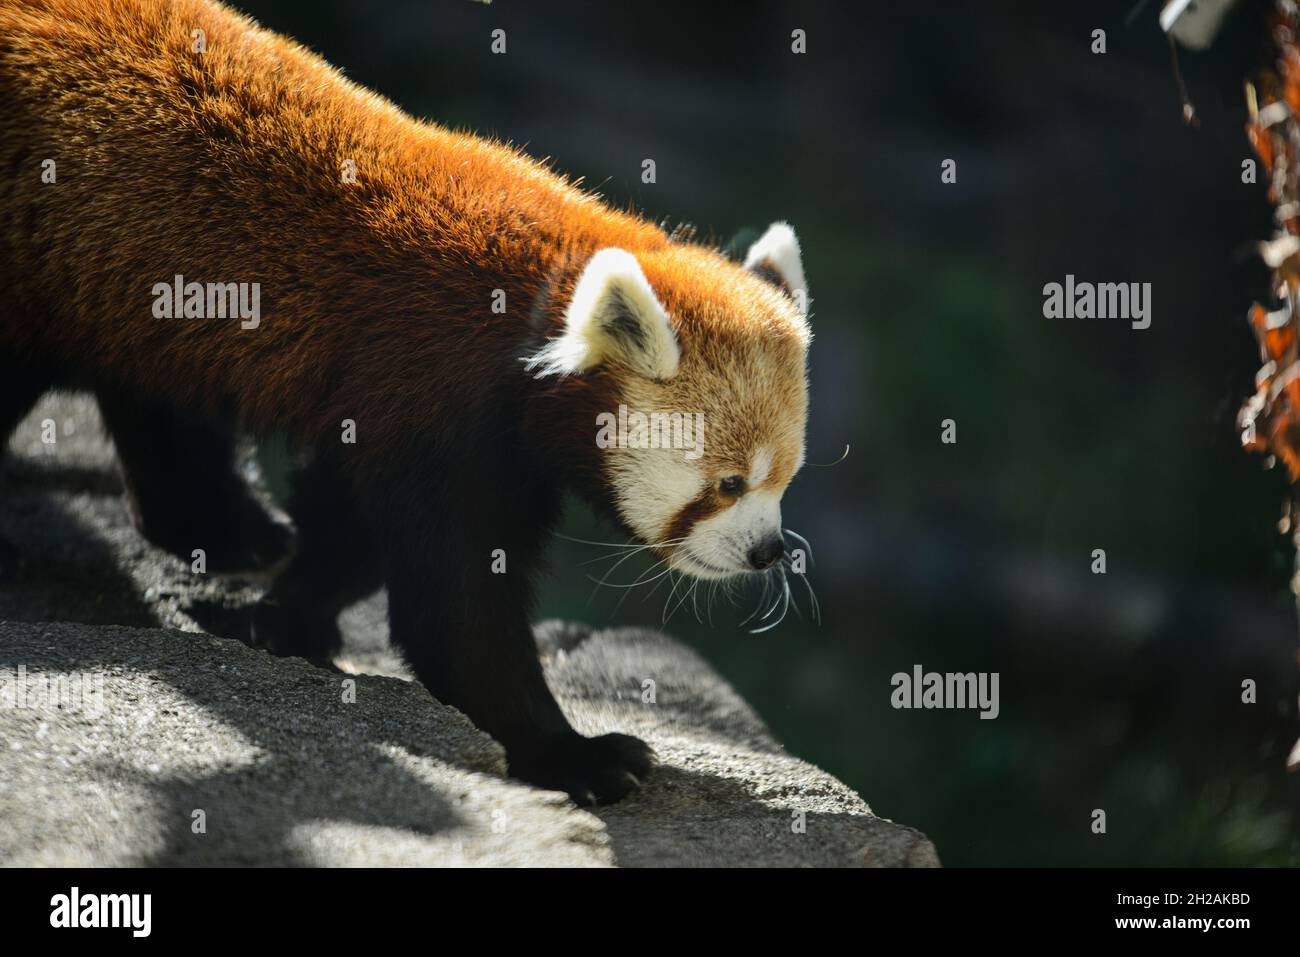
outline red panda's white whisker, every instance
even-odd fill
[[[676,604],[668,614],[667,618],[664,623],[666,624],[692,594],[700,579],[692,579],[692,581]]]
[[[846,459],[850,452],[850,445],[846,444],[844,451],[838,459],[828,463],[808,463],[809,467],[825,468],[832,467],[841,463]]]
[[[810,563],[813,563],[813,555],[811,547],[806,538],[789,528],[783,529],[784,534],[788,535],[795,539],[804,549],[808,556]]]
[[[658,548],[677,543],[684,539],[676,539],[661,543],[654,543],[640,547],[618,558],[614,565],[605,574],[597,583],[597,588],[609,585],[608,580],[617,570],[620,566],[630,558],[639,553],[648,549]],[[667,559],[662,559],[654,564],[656,566]],[[615,556],[603,556],[607,559],[617,557]],[[608,586],[611,587],[620,587],[618,586]]]
[[[783,590],[777,589],[772,605],[764,615],[758,620],[763,621],[768,619],[776,610],[780,605],[781,600],[783,596]]]
[[[630,583],[607,583],[602,580],[598,580],[591,576],[586,576],[600,586],[610,588],[627,590],[652,582],[666,574],[670,569],[666,568],[654,574],[667,560],[662,559],[653,565],[636,580]]]
[[[605,542],[583,539],[556,532],[554,536],[571,542],[619,549],[641,547],[634,541],[630,541],[623,543]]]
[[[673,577],[673,585],[665,601],[663,612],[661,616],[661,624],[666,624],[670,616],[668,606],[675,594],[678,586],[685,576],[680,575]]]
[[[669,622],[678,610],[683,607],[688,599],[690,599],[693,592],[698,583],[698,579],[692,577],[689,583],[669,614]]]
[[[623,591],[610,617],[616,616],[632,589],[642,584],[648,584],[652,582],[661,583],[662,579],[671,573],[671,566],[664,567],[664,569],[651,577],[647,577],[653,573],[662,565],[666,565],[667,559],[662,559],[653,565],[636,581],[628,585],[615,585],[610,587],[620,587]],[[656,583],[646,597],[654,592],[660,586]]]
[[[672,579],[674,570],[670,567],[668,576],[662,576],[655,583],[653,588],[650,589],[642,599],[642,603],[646,602],[651,597],[655,594],[662,585],[664,577],[666,577],[670,580]]]
[[[754,613],[749,616],[742,625],[748,623],[763,607],[766,603],[769,592],[772,588],[772,573],[768,572],[763,575],[764,587],[760,602]],[[757,619],[760,623],[770,617],[779,605],[781,598],[780,591],[773,597],[771,606]],[[755,634],[767,630],[767,628],[750,631]]]
[[[673,539],[652,543],[640,544],[633,542],[622,544],[581,539],[557,533],[555,536],[572,542],[610,548],[615,553],[600,556],[580,563],[581,564],[591,564],[620,557],[619,552],[632,554],[649,549],[665,547],[677,544],[684,540],[683,538]]]
[[[698,623],[703,624],[700,614],[697,602],[699,583],[698,579],[696,583],[692,588],[691,592],[692,598],[692,606]]]
[[[808,593],[810,604],[810,613],[814,621],[819,624],[821,623],[820,605],[806,573],[802,572],[795,572],[802,581]],[[806,539],[791,529],[783,529],[784,533],[797,540],[803,547],[806,552],[810,564],[814,563],[811,549]],[[793,572],[793,555],[788,550],[781,560],[784,567],[789,567]],[[798,608],[796,604],[796,613],[798,613]]]
[[[740,622],[740,626],[742,627],[754,619],[765,605],[771,585],[771,577],[769,573],[762,574],[762,590],[758,598],[755,608],[747,617]]]
[[[806,575],[799,575],[806,589],[807,589],[810,601],[810,609],[813,616],[813,620],[820,625],[821,621],[820,604],[810,583]]]
[[[759,634],[775,628],[783,622],[788,612],[791,602],[791,594],[788,580],[782,570],[782,595],[778,597],[771,610],[760,620],[764,620],[771,615],[778,605],[781,605],[781,613],[773,622],[765,626],[751,630],[751,634]]]
[[[661,565],[665,565],[669,561],[667,557],[660,559],[653,564],[636,580],[629,584],[608,583],[608,579],[626,559],[629,555],[622,559],[599,580],[589,575],[587,577],[596,585],[588,599],[588,605],[601,587],[615,588],[624,590],[624,595],[616,605],[614,612],[616,614],[629,590],[640,585],[663,577],[672,568],[668,568],[651,578],[646,577],[655,572]]]
[[[737,599],[741,592],[740,578],[732,578],[723,583],[723,590],[728,602],[731,607],[738,607],[737,603]]]

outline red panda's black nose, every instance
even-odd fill
[[[764,570],[775,564],[784,553],[784,541],[779,534],[765,539],[751,548],[747,555],[748,562],[754,570]]]

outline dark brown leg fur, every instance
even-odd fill
[[[0,362],[0,464],[7,451],[7,442],[14,429],[41,396],[51,386],[51,379],[40,371],[22,364]],[[0,582],[16,578],[20,555],[16,546],[4,539],[0,539]]]
[[[298,533],[294,556],[286,568],[278,575],[270,591],[254,611],[253,642],[279,655],[300,657],[327,665],[342,644],[336,618],[344,608],[383,586],[382,574],[352,485],[328,458],[320,456],[294,476],[290,513]]]
[[[178,413],[164,405],[146,402],[118,392],[102,391],[98,395],[100,408],[115,444],[135,526],[155,545],[189,562],[195,549],[204,550],[208,571],[244,571],[266,568],[285,555],[291,536],[290,531],[272,520],[253,496],[236,469],[235,443],[232,431]]]

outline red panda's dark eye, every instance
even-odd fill
[[[719,490],[722,494],[730,496],[739,496],[744,492],[746,483],[744,478],[738,475],[734,475],[722,479],[719,484]]]

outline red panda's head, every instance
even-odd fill
[[[790,226],[778,222],[751,247],[741,266],[699,245],[672,244],[636,255],[618,248],[600,249],[581,267],[563,315],[563,330],[528,361],[536,376],[599,374],[611,383],[614,399],[593,424],[605,492],[625,526],[676,569],[700,578],[718,579],[771,567],[784,553],[780,499],[803,462],[807,404],[808,298],[797,240]]]

